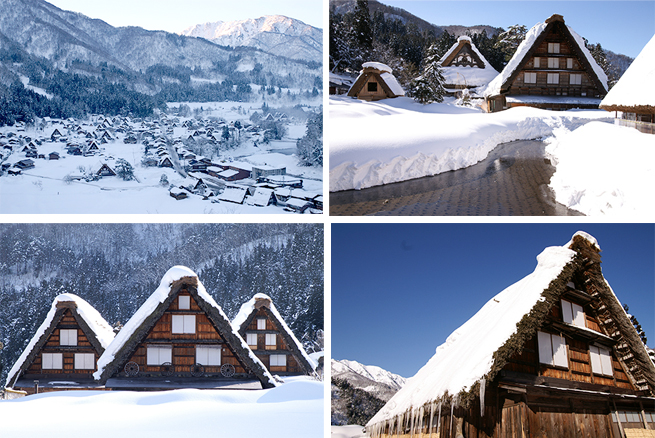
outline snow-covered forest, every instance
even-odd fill
[[[312,351],[315,342],[323,336],[323,224],[5,224],[0,227],[0,340],[5,346],[0,352],[0,379],[3,383],[7,372],[44,318],[54,297],[59,294],[69,292],[75,293],[93,305],[111,325],[125,323],[158,285],[165,272],[174,265],[185,265],[197,272],[203,284],[230,318],[234,317],[240,306],[256,293],[264,293],[270,296],[292,330]]]

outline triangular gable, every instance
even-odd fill
[[[283,339],[287,347],[306,375],[312,375],[315,369],[315,365],[309,357],[299,341],[288,326],[274,305],[270,297],[262,293],[258,293],[250,300],[242,305],[239,312],[232,322],[234,329],[238,331],[241,336],[245,338],[246,332],[251,324],[256,324],[255,319],[264,315],[272,324]]]
[[[373,78],[381,87],[386,97],[391,98],[402,96],[404,96],[404,91],[392,73],[392,70],[387,66],[383,64],[375,62],[368,62],[363,64],[363,69],[359,76],[348,91],[347,95],[351,97],[359,97],[366,83],[368,83],[370,78]]]
[[[239,363],[243,366],[247,373],[251,373],[260,381],[263,388],[269,388],[277,386],[272,376],[261,362],[248,347],[246,343],[232,327],[229,320],[218,304],[205,290],[195,273],[188,268],[181,266],[175,266],[164,275],[158,288],[143,304],[126,324],[109,347],[98,360],[98,371],[94,373],[94,377],[104,383],[111,377],[118,375],[124,368],[139,347],[177,297],[181,290],[186,289],[212,326],[235,355]]]
[[[462,65],[473,66],[479,68],[491,67],[489,63],[474,45],[469,37],[465,36],[460,36],[457,41],[442,57],[440,61],[442,67],[447,67],[453,65]],[[464,60],[459,59],[462,55],[466,59]]]
[[[65,314],[71,314],[96,352],[100,356],[110,344],[114,337],[114,333],[111,327],[99,313],[96,309],[83,299],[73,294],[60,294],[55,298],[45,319],[21,355],[7,375],[6,386],[11,388],[20,377],[31,365],[38,356],[52,334]]]

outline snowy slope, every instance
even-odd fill
[[[293,59],[298,59],[318,62],[322,62],[322,31],[295,19],[279,15],[273,15],[253,19],[225,22],[220,21],[195,25],[180,32],[181,35],[204,38],[220,45],[234,47],[243,46],[254,47],[267,52]]]
[[[332,377],[337,377],[346,376],[351,373],[355,373],[373,381],[380,383],[397,390],[401,388],[406,382],[405,378],[376,366],[364,365],[358,362],[349,360],[336,360],[332,359],[331,363]]]

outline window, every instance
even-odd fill
[[[276,339],[276,334],[266,334],[266,337],[265,344],[267,348],[268,350],[269,348],[270,347],[275,347],[277,346]]]
[[[183,310],[189,310],[190,308],[190,296],[179,296],[178,299],[178,309]]]
[[[255,333],[247,333],[246,335],[247,339],[247,343],[249,346],[253,346],[256,347],[258,342],[257,339],[257,334]]]
[[[275,354],[270,356],[270,366],[282,366],[286,367],[286,355],[280,354]]]
[[[148,345],[147,348],[147,365],[161,365],[167,362],[172,363],[172,346],[158,346]]]
[[[534,72],[525,72],[524,75],[524,83],[536,83],[536,73]]]
[[[60,329],[60,346],[77,346],[77,329]]]
[[[559,59],[557,58],[548,58],[548,68],[559,68]]]
[[[570,85],[581,85],[581,82],[582,74],[570,74]]]
[[[565,339],[559,336],[538,331],[538,337],[539,359],[540,363],[568,368],[568,360]]]
[[[207,366],[221,366],[221,346],[196,346],[196,363]]]
[[[95,369],[95,358],[93,353],[76,353],[74,357],[74,361],[75,369],[84,370],[91,370]]]
[[[539,57],[535,57],[534,60],[534,68],[539,68],[540,66],[540,59]]]
[[[548,53],[560,53],[560,43],[548,43]]]
[[[559,74],[557,73],[548,73],[547,76],[547,83],[550,84],[559,84]]]
[[[378,91],[377,86],[378,84],[375,82],[368,82],[367,85],[367,91],[370,92],[376,92]]]
[[[602,347],[598,347],[590,344],[590,356],[591,362],[592,372],[596,374],[600,374],[609,376],[613,375],[612,365],[612,361],[611,356],[609,350]]]
[[[573,67],[573,59],[571,58],[567,58],[567,69],[572,69]]]
[[[42,353],[42,369],[63,369],[63,353]]]
[[[586,327],[584,312],[582,307],[574,303],[565,300],[561,300],[562,311],[563,321],[567,323],[580,327]]]
[[[257,330],[266,330],[266,319],[264,318],[258,318],[257,321]]]
[[[172,334],[191,334],[195,333],[196,324],[195,323],[195,315],[172,315]]]

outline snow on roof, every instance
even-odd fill
[[[242,305],[239,311],[233,320],[232,325],[235,331],[239,331],[242,325],[255,310],[255,303],[259,300],[268,300],[267,306],[266,306],[280,323],[281,327],[290,337],[307,362],[315,369],[318,364],[316,361],[309,357],[302,345],[288,326],[283,318],[268,295],[261,293],[257,293],[248,301]]]
[[[274,190],[260,187],[257,187],[253,195],[249,197],[246,202],[250,205],[261,206],[267,206]]]
[[[391,90],[396,96],[404,96],[405,92],[395,77],[391,73],[383,72],[380,76]]]
[[[238,203],[242,203],[247,193],[247,188],[241,187],[228,186],[219,196],[218,194],[218,199],[220,200]]]
[[[444,54],[440,60],[440,63],[443,63],[459,46],[459,41],[468,41],[472,49],[484,64],[484,69],[489,68],[497,75],[498,73],[491,65],[477,48],[472,42],[471,38],[467,36],[460,36],[457,41],[457,42],[453,44],[449,50]]]
[[[532,273],[507,288],[491,299],[471,318],[448,337],[445,343],[438,347],[435,354],[377,414],[366,424],[369,426],[394,417],[409,410],[438,399],[447,392],[452,395],[471,388],[474,383],[483,377],[491,370],[494,361],[493,355],[517,330],[517,324],[542,298],[542,293],[573,259],[575,252],[566,246],[546,248],[537,258],[538,265]],[[575,233],[583,237],[588,236],[594,244],[596,239],[584,233]]]
[[[545,21],[533,26],[527,33],[522,43],[520,44],[515,53],[503,70],[488,86],[484,93],[485,97],[499,94],[502,86],[517,68],[519,68],[527,53],[532,47],[537,39],[545,30],[548,25]],[[571,27],[567,25],[568,30],[585,57],[591,66],[594,72],[607,91],[607,77],[602,68],[598,65],[589,51],[586,47],[581,36],[576,33]]]
[[[607,95],[601,102],[601,107],[617,105],[618,106],[655,106],[655,36],[653,36]]]
[[[9,386],[9,383],[20,369],[36,345],[51,325],[57,311],[57,307],[58,303],[71,302],[75,303],[77,312],[87,325],[95,334],[102,348],[106,349],[110,344],[114,338],[114,333],[112,328],[96,309],[83,299],[75,294],[69,293],[58,295],[53,301],[51,308],[47,314],[45,319],[38,329],[21,355],[7,375],[6,385]]]
[[[392,73],[393,71],[388,65],[378,62],[366,62],[362,64],[362,68],[374,68],[384,72]]]
[[[498,72],[489,65],[489,67],[483,69],[475,67],[465,66],[452,66],[442,67],[442,72],[445,84],[450,84],[466,86],[485,86],[495,78],[497,77]]]
[[[232,169],[227,169],[218,173],[218,175],[225,178],[229,178],[238,174],[239,172],[239,171]]]

